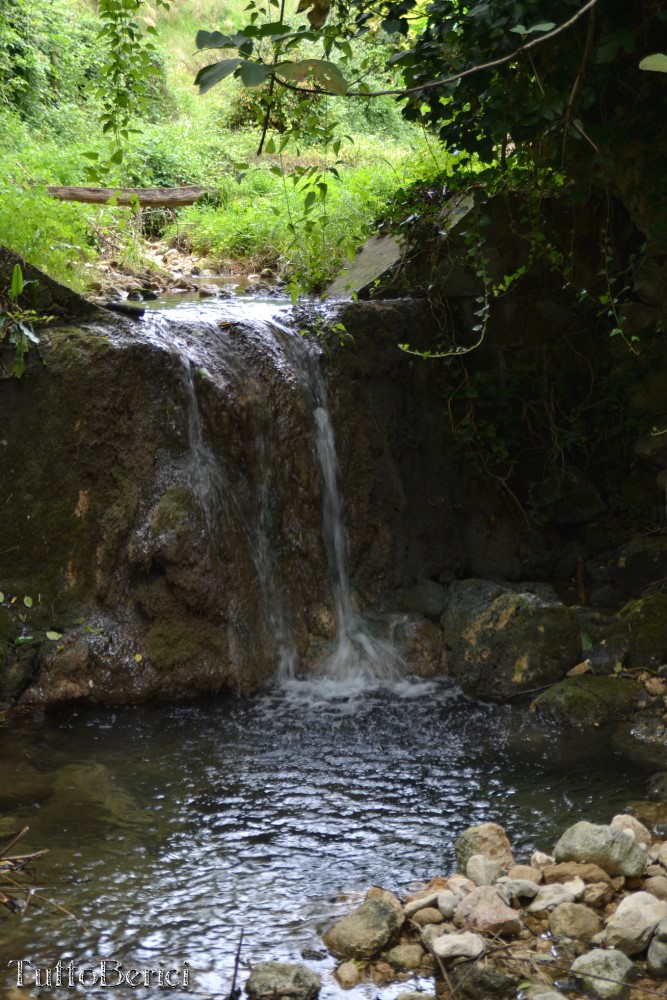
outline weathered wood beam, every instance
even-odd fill
[[[129,206],[136,197],[141,206],[174,207],[193,204],[208,192],[203,187],[193,185],[188,187],[143,189],[137,188],[104,188],[65,186],[47,186],[46,190],[52,196],[60,200],[84,203],[96,203],[107,204],[112,198],[118,206]]]

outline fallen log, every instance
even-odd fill
[[[137,199],[140,206],[173,207],[193,204],[207,193],[206,189],[195,185],[177,188],[155,188],[151,189],[131,188],[104,188],[65,186],[47,186],[46,190],[52,196],[60,200],[84,203],[97,203],[106,204],[111,200],[119,206],[129,206]]]

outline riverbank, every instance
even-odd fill
[[[323,936],[326,946],[340,961],[335,974],[343,989],[351,989],[366,981],[382,988],[395,981],[435,976],[437,997],[446,998],[552,1000],[581,995],[608,1000],[632,1000],[652,994],[663,996],[659,986],[667,977],[667,844],[631,815],[616,815],[608,826],[581,821],[565,831],[550,854],[536,851],[518,865],[504,830],[494,822],[468,829],[456,840],[457,872],[433,879],[401,902],[395,894],[378,888],[369,890],[362,905],[335,923]],[[261,979],[256,968],[246,989],[252,997],[264,995],[252,987]],[[428,1000],[427,991],[399,994],[405,1000]],[[291,995],[305,997],[307,993],[298,990]]]

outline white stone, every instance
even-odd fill
[[[538,891],[535,897],[526,909],[530,913],[538,913],[550,910],[563,903],[575,901],[575,896],[570,890],[566,889],[564,885],[559,883],[551,883],[551,884],[538,887]]]
[[[530,858],[530,866],[541,872],[547,865],[551,865],[555,863],[555,858],[552,856],[539,851],[534,851]]]
[[[646,892],[636,892],[624,898],[607,922],[605,930],[605,943],[610,947],[614,947],[628,955],[636,955],[645,949],[654,931],[662,919],[667,916],[667,903]]]
[[[405,916],[409,918],[415,913],[422,909],[436,905],[439,894],[440,893],[436,892],[415,899],[405,904],[404,908]]]
[[[500,875],[503,870],[503,863],[497,860],[481,854],[477,854],[470,857],[467,863],[466,870],[467,877],[479,887],[493,885]]]
[[[533,899],[537,894],[539,888],[537,883],[524,879],[514,879],[507,877],[500,877],[495,885],[499,892],[503,895],[507,902],[514,899]]]
[[[571,892],[576,900],[580,899],[583,895],[586,887],[586,883],[581,878],[577,877],[563,883],[564,888],[568,891]]]
[[[463,897],[457,895],[450,890],[444,890],[438,894],[436,903],[437,907],[446,919],[450,919],[453,915],[457,906]]]
[[[486,945],[484,939],[481,935],[470,932],[465,932],[441,936],[432,943],[432,950],[435,955],[444,961],[459,958],[477,959],[486,951]]]
[[[455,874],[448,879],[448,889],[456,895],[461,900],[471,891],[475,888],[475,884],[471,880],[464,876],[459,874]]]

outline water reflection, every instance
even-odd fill
[[[27,719],[0,733],[0,837],[28,823],[30,848],[51,847],[38,872],[55,881],[71,878],[73,884],[50,891],[84,923],[83,929],[60,914],[30,907],[22,922],[0,913],[0,967],[10,959],[27,958],[44,965],[72,957],[88,965],[98,957],[114,958],[135,967],[190,962],[196,989],[208,994],[228,989],[240,928],[245,928],[245,959],[298,959],[303,948],[320,948],[320,934],[335,913],[344,911],[371,883],[402,891],[413,881],[444,873],[453,865],[453,841],[466,826],[492,818],[506,827],[519,857],[536,844],[547,849],[573,818],[606,821],[641,791],[642,773],[613,755],[604,733],[564,734],[539,728],[524,710],[474,705],[445,683],[404,683],[355,691],[328,683],[292,682],[253,699],[183,707],[134,707],[111,712],[72,712],[58,719]],[[326,961],[312,963],[320,972],[330,967]],[[325,993],[339,992],[328,978]]]

